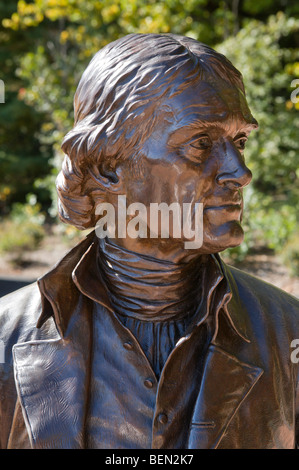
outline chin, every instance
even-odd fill
[[[206,233],[204,236],[204,241],[202,249],[205,253],[210,253],[210,254],[224,251],[224,250],[238,246],[243,242],[244,236],[244,232],[239,221],[232,221],[220,227],[216,230],[211,231],[211,233]]]

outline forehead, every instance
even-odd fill
[[[172,119],[175,128],[191,127],[212,128],[210,127],[235,128],[245,128],[249,133],[252,129],[257,127],[257,122],[252,115],[248,106],[245,96],[241,90],[221,80],[212,84],[205,81],[199,81],[177,94],[175,94],[168,100],[167,105],[171,111]]]

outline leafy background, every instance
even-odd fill
[[[73,126],[73,96],[81,74],[95,52],[109,42],[129,33],[171,32],[189,36],[208,44],[226,55],[243,74],[250,106],[261,127],[249,141],[246,152],[247,163],[254,175],[252,184],[245,190],[245,241],[240,247],[227,251],[227,257],[240,262],[251,253],[260,250],[280,255],[292,275],[299,275],[298,187],[299,103],[293,103],[290,98],[292,91],[291,82],[299,76],[299,3],[283,0],[228,0],[224,1],[184,0],[145,1],[141,0],[36,0],[32,2],[0,0],[0,42],[1,78],[5,83],[5,103],[0,106],[0,252],[13,252],[15,262],[20,261],[24,252],[35,249],[44,238],[57,230],[68,240],[80,236],[74,228],[62,226],[57,219],[55,179],[63,157],[60,147],[63,136]]]

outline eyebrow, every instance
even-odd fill
[[[194,118],[192,121],[185,125],[182,125],[181,129],[176,129],[169,137],[168,145],[173,146],[173,140],[177,132],[182,132],[182,128],[186,130],[185,140],[186,138],[186,142],[190,137],[187,136],[187,131],[197,133],[192,136],[195,137],[202,133],[206,129],[210,129],[212,125],[216,127],[218,126],[225,131],[227,131],[231,121],[223,120],[218,120],[210,121]],[[243,118],[244,119],[240,120],[238,118],[239,124],[235,137],[241,136],[243,132],[246,134],[248,134],[254,129],[258,128],[258,123],[252,116],[252,121],[247,121]]]
[[[182,125],[180,131],[185,128],[186,132],[185,133],[195,131],[198,135],[206,130],[208,131],[212,127],[218,127],[227,133],[231,125],[231,120],[219,120],[211,121],[195,119],[185,125]],[[256,120],[252,117],[252,122],[244,120],[246,119],[238,120],[236,127],[236,136],[240,135],[243,133],[248,134],[254,129],[258,128],[258,124]],[[172,134],[173,138],[176,132],[176,131]]]
[[[231,124],[231,121],[234,119],[228,120],[215,120],[211,121],[207,120],[195,119],[193,121],[184,126],[181,126],[187,129],[195,129],[199,127],[204,129],[206,128],[210,128],[211,126],[215,127],[219,127],[223,129],[223,130],[227,130]],[[258,126],[258,122],[252,117],[252,121],[246,121],[245,119],[239,120],[239,126],[240,130],[245,130],[252,131],[252,130],[257,128]]]

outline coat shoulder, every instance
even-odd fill
[[[0,332],[4,328],[7,330],[15,329],[19,325],[20,327],[26,323],[31,325],[37,322],[37,320],[41,312],[41,298],[38,286],[36,282],[31,284],[6,295],[0,299]]]
[[[239,269],[231,266],[227,266],[229,270],[237,284],[241,287],[246,288],[259,296],[259,297],[264,298],[264,297],[269,298],[269,296],[274,296],[276,300],[283,303],[286,302],[292,304],[295,308],[299,308],[299,297],[292,295],[274,285],[259,278],[253,275]]]
[[[259,278],[234,267],[226,266],[227,273],[232,287],[234,291],[234,295],[245,305],[246,309],[252,313],[259,312],[270,321],[276,322],[277,321],[292,325],[299,333],[299,299],[277,287]]]
[[[40,292],[36,281],[32,283],[12,292],[0,298],[0,313],[8,309],[14,308],[20,305],[24,305],[24,303],[33,302],[34,298],[38,301],[40,301]]]
[[[40,291],[37,282],[35,282],[5,296],[0,299],[0,339],[8,346],[16,343],[28,341],[36,339],[43,339],[52,330],[53,332],[53,321],[49,320],[43,329],[35,328],[42,311],[42,304]]]

